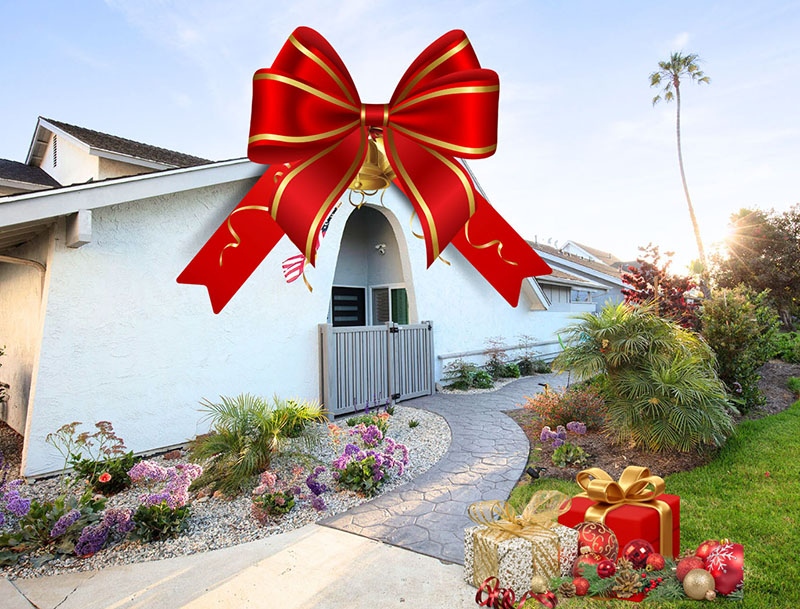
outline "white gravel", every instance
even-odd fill
[[[318,478],[331,489],[323,497],[328,509],[320,513],[316,512],[307,501],[301,501],[287,514],[262,527],[250,514],[251,499],[248,492],[232,500],[211,497],[192,500],[187,530],[177,539],[149,543],[126,541],[104,549],[90,558],[82,559],[73,557],[51,561],[36,569],[28,558],[23,558],[16,566],[0,568],[0,574],[10,579],[32,577],[66,572],[94,570],[109,566],[156,560],[207,551],[247,542],[294,529],[344,511],[369,499],[347,490],[339,490],[331,477],[330,464],[343,450],[344,440],[340,446],[331,445],[325,424],[315,424],[309,428],[309,433],[316,435],[320,440],[315,448],[309,450],[303,442],[293,441],[289,449],[273,460],[270,468],[281,473],[284,479],[290,478],[289,470],[296,463],[305,464],[306,470],[320,464],[329,468]],[[395,475],[381,487],[380,495],[404,484],[426,471],[444,455],[452,441],[449,426],[443,418],[431,412],[398,405],[389,421],[388,435],[408,447],[410,462],[401,478]],[[52,498],[58,491],[58,480],[51,479],[37,482],[26,488],[22,495],[41,499]],[[106,507],[136,508],[141,490],[134,488],[109,498]],[[185,457],[169,461],[160,456],[152,460],[169,465],[188,461]],[[407,424],[412,419],[420,424],[413,429]],[[348,429],[343,419],[336,424]]]

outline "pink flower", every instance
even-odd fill
[[[107,472],[102,473],[98,479],[99,483],[105,483],[110,481],[111,479],[111,475]]]

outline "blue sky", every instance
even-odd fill
[[[700,54],[711,86],[685,86],[682,120],[686,173],[703,235],[708,245],[723,238],[729,214],[746,205],[783,210],[800,200],[800,83],[800,2],[485,2],[341,0],[337,2],[242,2],[111,0],[104,2],[1,2],[4,95],[0,96],[0,157],[24,160],[38,115],[217,160],[245,156],[252,72],[268,65],[292,30],[301,24],[316,28],[333,44],[349,68],[364,102],[387,102],[399,76],[422,49],[448,29],[465,29],[483,66],[499,72],[501,86],[499,146],[496,155],[471,165],[493,203],[523,236],[585,242],[630,260],[647,241],[676,251],[678,262],[688,262],[696,253],[679,177],[675,147],[674,104],[652,107],[648,76],[673,49]]]

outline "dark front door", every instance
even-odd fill
[[[332,289],[332,324],[335,327],[354,326],[366,326],[365,288],[334,287]]]

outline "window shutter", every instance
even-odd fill
[[[391,289],[391,300],[392,322],[399,324],[408,324],[408,302],[407,293],[405,288]]]
[[[384,323],[390,321],[389,296],[389,288],[377,288],[372,290],[372,324],[375,325]]]

